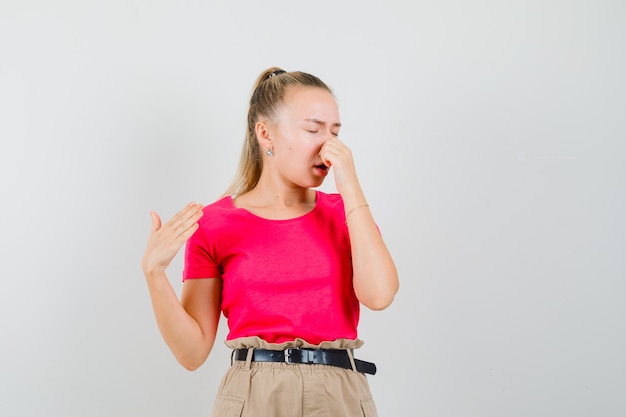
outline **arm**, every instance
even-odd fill
[[[207,279],[189,280],[185,282],[180,302],[165,273],[166,268],[185,242],[198,228],[198,221],[202,214],[201,206],[192,203],[162,226],[158,215],[152,211],[153,222],[148,244],[142,260],[142,265],[159,329],[165,341],[181,365],[190,370],[198,368],[206,359],[214,344],[220,312],[221,279]]]
[[[347,217],[346,222],[349,232],[351,245],[353,268],[353,283],[356,296],[362,304],[373,310],[382,310],[390,305],[399,287],[398,274],[392,258],[377,228],[358,180],[350,149],[335,137],[330,139],[324,144],[320,153],[325,163],[334,167],[334,172],[337,189],[342,197]]]

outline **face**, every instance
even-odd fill
[[[328,173],[328,168],[323,164],[319,154],[322,147],[327,140],[338,135],[340,128],[338,106],[332,94],[325,90],[318,88],[292,88],[286,92],[283,104],[276,117],[269,125],[269,132],[272,150],[274,155],[266,160],[269,166],[285,180],[293,185],[305,188],[320,186]]]

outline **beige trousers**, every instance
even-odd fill
[[[226,373],[220,386],[211,417],[378,417],[365,374],[333,366],[321,365],[251,362],[251,348],[246,361],[235,361]],[[316,346],[300,343],[280,345],[286,347],[315,347],[349,349],[360,346],[363,342],[343,340]],[[231,348],[252,347],[274,348],[278,346],[247,337],[244,343],[240,340],[227,343]]]

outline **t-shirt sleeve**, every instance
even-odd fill
[[[214,256],[211,251],[205,236],[205,230],[199,228],[186,243],[185,250],[183,276],[183,281],[188,279],[211,278],[221,278],[222,272],[219,264],[215,261]]]

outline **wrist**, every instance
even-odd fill
[[[367,205],[368,203],[365,197],[362,193],[356,193],[351,195],[342,195],[344,206],[345,212],[347,213],[353,209],[357,207]]]
[[[345,222],[347,225],[348,221],[348,220],[351,214],[361,209],[369,209],[369,204],[363,204],[354,207],[347,211],[345,215]]]
[[[167,281],[167,277],[164,269],[160,267],[152,266],[145,266],[144,265],[143,270],[146,280],[151,281],[162,279],[166,279]]]

